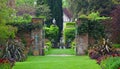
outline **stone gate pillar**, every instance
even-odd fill
[[[32,18],[32,22],[34,26],[37,25],[41,26],[39,27],[41,28],[36,28],[31,31],[31,35],[33,40],[32,44],[33,48],[33,55],[36,56],[40,55],[44,55],[44,29],[43,31],[44,19],[42,18]]]
[[[88,33],[79,35],[77,31],[76,40],[76,55],[85,55],[88,49]],[[80,18],[79,18],[76,23],[76,25],[77,27],[81,25],[83,23],[84,23],[83,21],[86,21],[85,20],[84,18],[83,20],[82,22],[82,18],[81,20]]]

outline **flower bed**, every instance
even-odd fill
[[[95,59],[97,62],[97,63],[101,65],[103,61],[108,59],[109,57],[120,57],[120,50],[116,48],[113,47],[111,43],[110,45],[110,41],[109,43],[108,40],[104,40],[101,44],[97,44],[94,46],[92,47],[94,48],[90,48],[89,52],[89,56],[91,59]],[[106,63],[104,64],[107,64],[107,60]],[[119,63],[115,63],[118,64],[119,65]],[[102,68],[105,69],[107,68]],[[110,69],[112,69],[111,67]],[[114,67],[113,69],[115,69]],[[117,69],[119,69],[118,67]],[[119,58],[119,59],[120,59],[120,58]],[[119,67],[120,67],[120,66],[119,66]]]
[[[13,66],[15,62],[11,60],[6,59],[2,59],[1,57],[0,62],[0,68],[3,69],[12,69]]]

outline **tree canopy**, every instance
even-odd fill
[[[9,7],[7,5],[7,0],[0,0],[0,44],[3,44],[6,40],[6,39],[10,38],[14,38],[15,36],[15,34],[16,28],[12,27],[13,26],[6,25],[6,23],[11,22],[12,18],[11,20],[13,12],[13,10]]]
[[[114,4],[112,0],[102,0],[104,1],[98,0],[67,0],[69,4],[69,8],[72,12],[74,17],[75,18],[82,14],[90,14],[92,12],[98,12],[96,11],[100,12],[100,15],[107,16],[111,15],[110,14],[110,12],[113,8],[115,3]]]

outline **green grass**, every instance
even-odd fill
[[[95,60],[91,60],[88,56],[31,56],[26,60],[28,61],[22,62],[17,62],[13,68],[14,69],[101,69],[99,65],[95,63],[97,62]]]
[[[113,47],[118,48],[120,48],[120,44],[113,44]]]
[[[55,54],[53,55],[59,55],[63,54],[70,55],[75,55],[75,51],[74,51],[71,49],[51,49],[50,52],[49,50],[47,54],[51,55]]]

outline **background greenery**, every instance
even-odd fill
[[[64,24],[63,36],[65,45],[72,42],[75,38],[76,34],[76,23],[72,22],[68,22]]]
[[[101,62],[101,65],[103,69],[119,69],[120,65],[120,57],[110,57],[106,59]]]

